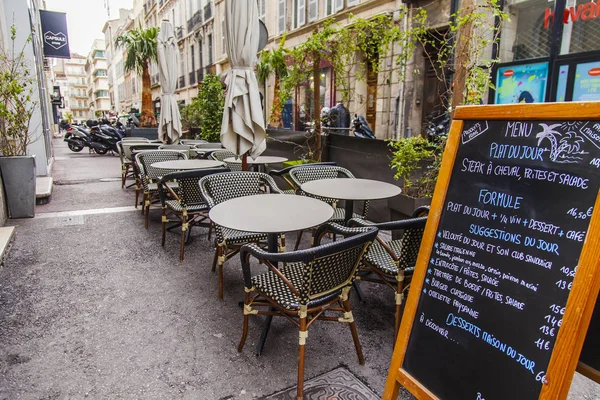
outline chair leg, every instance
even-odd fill
[[[238,348],[238,352],[242,352],[247,337],[248,329],[248,312],[247,314],[245,307],[244,309],[243,330],[242,336],[239,343]],[[250,294],[251,293],[247,292],[245,294],[244,307],[249,304],[250,300]]]
[[[184,212],[182,216],[182,226],[181,233],[180,254],[180,262],[183,262],[184,258],[184,254],[185,244],[186,233],[188,229],[187,217],[187,213]]]
[[[305,348],[305,344],[307,336],[307,321],[306,316],[299,318],[299,343],[298,366],[297,396],[297,400],[303,400],[304,374]]]
[[[283,252],[282,253],[286,252],[286,245],[285,234],[281,234],[280,236],[281,238],[279,250],[279,252]]]
[[[151,202],[149,196],[149,194],[145,202],[145,229],[148,229],[149,215],[149,211]]]
[[[125,186],[125,184],[128,168],[129,167],[124,167],[123,165],[122,170],[122,190]]]
[[[139,186],[136,181],[135,198],[135,206],[136,210],[138,208],[139,194],[140,190]]]
[[[166,217],[166,207],[162,207],[162,220],[161,218],[162,226],[162,237],[161,246],[163,247],[165,246],[166,232],[166,225],[168,221],[168,220]]]
[[[218,261],[219,253],[219,248],[218,245],[215,249],[215,250],[212,267],[211,271],[214,272],[216,271],[217,259]]]
[[[300,230],[299,232],[298,230],[296,242],[295,244],[294,251],[298,250],[299,246],[304,230]]]
[[[402,315],[402,306],[404,295],[403,291],[404,289],[404,275],[403,271],[399,271],[399,273],[396,278],[397,282],[397,287],[395,296],[396,310],[395,318],[394,341],[394,345],[399,331],[400,323]]]
[[[211,237],[213,226],[212,220],[209,224],[208,239],[210,242],[211,238]],[[214,268],[213,266],[213,270],[214,272]]]
[[[342,302],[345,313],[344,318],[349,320],[349,323],[353,340],[358,358],[361,365],[365,364],[364,356],[363,356],[361,348],[355,323],[352,314],[350,306],[349,297],[346,291],[346,295],[342,295]]]
[[[218,247],[218,257],[217,261],[218,265],[219,285],[218,295],[218,299],[221,300],[223,299],[223,268],[224,260],[223,251],[224,253],[223,245],[219,244]]]

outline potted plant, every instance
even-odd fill
[[[204,77],[197,96],[192,103],[198,118],[198,125],[200,129],[202,139],[212,143],[220,142],[220,137],[225,101],[225,94],[219,76],[215,74],[209,74]]]
[[[389,206],[392,210],[392,219],[405,218],[411,216],[414,210],[419,207],[430,204],[440,168],[444,148],[446,142],[445,138],[439,139],[435,142],[430,141],[420,136],[416,136],[388,142],[393,153],[390,165],[396,172],[394,178],[402,180],[403,189],[402,194],[388,201]]]
[[[33,134],[30,130],[30,123],[33,112],[37,105],[32,99],[35,88],[35,75],[30,68],[25,59],[24,53],[25,47],[31,42],[31,36],[27,39],[19,53],[15,49],[16,29],[13,24],[10,29],[10,36],[11,42],[7,48],[0,51],[0,171],[7,201],[9,218],[16,218],[33,217],[35,204],[35,160],[33,155],[27,155],[28,146],[33,140]]]

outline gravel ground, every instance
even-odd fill
[[[253,352],[262,326],[259,318],[251,319],[249,336],[243,353],[236,350],[241,333],[242,317],[238,302],[243,299],[242,276],[238,257],[228,261],[225,270],[225,300],[217,301],[217,276],[211,270],[213,251],[204,228],[195,229],[183,263],[178,262],[179,234],[167,234],[167,247],[160,247],[160,214],[153,211],[149,230],[143,229],[143,217],[140,211],[51,217],[46,213],[133,205],[133,191],[120,189],[120,182],[103,182],[98,179],[121,176],[118,157],[70,153],[61,141],[55,141],[56,162],[53,176],[61,183],[55,187],[51,203],[37,208],[38,217],[26,220],[11,220],[10,224],[17,226],[14,240],[0,273],[0,399],[130,398],[157,399],[183,398],[188,399],[259,398],[293,385],[296,381],[297,331],[288,321],[275,319],[263,355],[257,358]],[[306,375],[308,379],[344,365],[378,394],[382,393],[392,352],[394,310],[391,293],[372,285],[363,285],[366,302],[354,301],[355,316],[366,360],[366,366],[360,366],[354,352],[349,329],[341,324],[314,324],[307,342]],[[600,400],[600,386],[576,374],[569,399]],[[408,393],[401,392],[401,399],[412,399]],[[288,235],[288,241],[293,243],[294,235]]]

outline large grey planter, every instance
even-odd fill
[[[0,158],[0,171],[2,178],[7,205],[9,218],[30,218],[34,217],[36,188],[35,160],[34,156],[4,156]]]

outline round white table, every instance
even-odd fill
[[[277,235],[281,233],[300,230],[314,227],[323,223],[330,219],[333,215],[334,210],[329,204],[310,197],[284,194],[264,194],[233,198],[215,206],[209,211],[209,216],[212,222],[225,227],[241,231],[261,233],[268,233],[268,252],[277,253]],[[261,354],[269,329],[272,317],[267,316],[261,337],[257,345],[257,355]]]
[[[250,164],[260,165],[281,163],[289,160],[285,157],[269,156],[258,156],[255,160],[248,156],[247,159],[247,163]],[[229,158],[224,159],[224,162],[229,163],[242,163],[242,158],[229,157]]]
[[[323,179],[310,181],[301,185],[301,190],[307,193],[318,196],[335,199],[345,200],[345,224],[352,218],[354,205],[354,201],[361,201],[383,199],[393,197],[401,193],[401,189],[397,186],[392,184],[375,180],[365,179],[340,178],[336,179]]]
[[[214,160],[192,159],[187,160],[178,160],[164,161],[151,164],[152,167],[160,169],[179,170],[186,170],[201,169],[218,167],[223,166],[223,163],[219,161]]]

